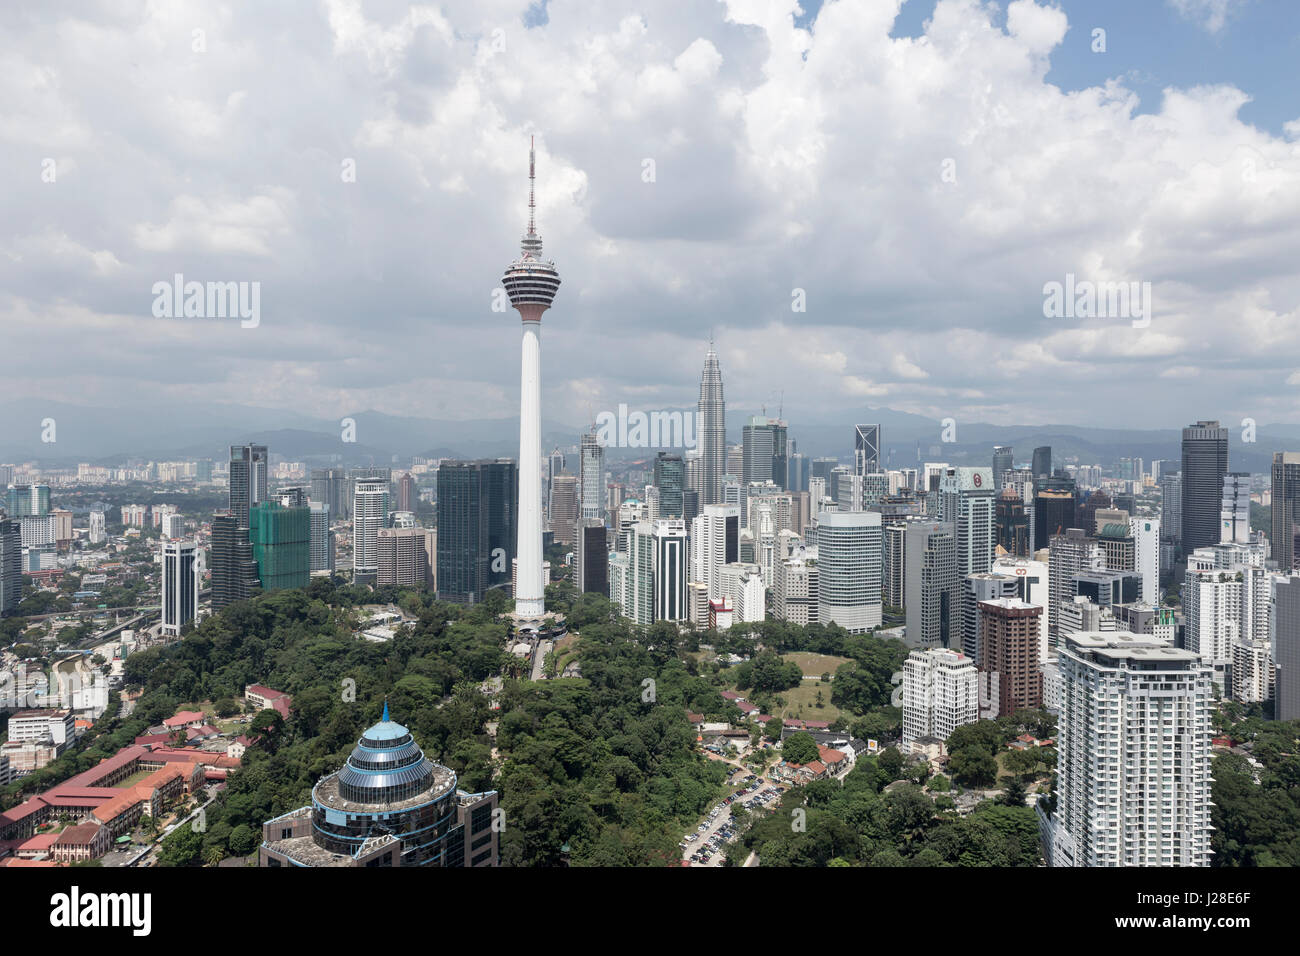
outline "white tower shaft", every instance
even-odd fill
[[[540,320],[523,318],[521,388],[517,561],[516,613],[522,616],[541,616],[544,612],[540,470]]]

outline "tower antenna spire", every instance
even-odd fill
[[[530,136],[529,186],[529,218],[527,235],[535,236],[535,137]]]

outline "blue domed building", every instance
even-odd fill
[[[436,867],[497,866],[499,841],[492,825],[498,794],[494,791],[473,795],[457,789],[456,773],[426,757],[405,726],[390,720],[386,702],[382,719],[364,732],[342,769],[319,780],[312,790],[312,804],[264,823],[259,859],[260,866],[432,866]]]

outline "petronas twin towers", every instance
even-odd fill
[[[711,340],[701,380],[697,422],[697,433],[701,455],[700,460],[700,502],[701,506],[723,503],[723,477],[726,471],[725,404],[721,372],[716,351]]]

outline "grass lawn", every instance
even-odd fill
[[[798,664],[804,676],[820,678],[822,674],[829,673],[833,677],[836,670],[839,666],[849,662],[851,658],[808,652],[790,652],[782,655],[783,659]]]
[[[835,721],[842,713],[841,709],[831,703],[831,683],[805,681],[799,687],[778,693],[787,702],[780,715],[784,718],[798,718],[806,720],[823,720],[829,722]],[[818,708],[815,703],[818,690],[823,694],[824,707]]]
[[[155,771],[146,769],[139,770],[115,785],[119,789],[131,787],[140,782]]]

